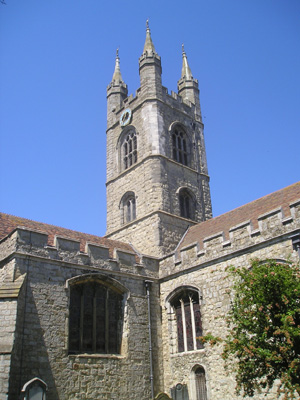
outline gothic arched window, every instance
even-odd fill
[[[195,379],[196,399],[198,400],[207,400],[207,393],[206,382],[205,371],[203,367],[202,366],[198,366],[195,370],[194,372],[195,374]]]
[[[123,140],[122,149],[123,165],[124,169],[126,169],[130,167],[137,162],[137,137],[136,132],[132,130],[132,131],[128,132]]]
[[[170,301],[170,303],[175,313],[177,333],[177,348],[178,352],[183,352],[195,350],[204,348],[200,338],[202,335],[202,326],[199,299],[199,294],[197,290],[190,288],[182,288],[179,292],[177,291]]]
[[[188,166],[189,164],[188,139],[185,132],[184,131],[180,126],[176,125],[171,134],[172,136],[172,156],[174,160],[184,165]]]
[[[123,197],[121,201],[121,205],[122,223],[125,224],[130,222],[136,219],[136,201],[135,194],[132,192],[127,192]]]
[[[187,189],[181,189],[179,193],[179,200],[180,216],[189,219],[194,219],[195,217],[195,202],[193,197]]]
[[[72,284],[70,287],[69,328],[69,353],[96,353],[105,354],[112,353],[119,354],[121,342],[122,310],[123,293],[116,288],[112,288],[103,282],[93,279]]]

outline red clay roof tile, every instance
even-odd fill
[[[87,234],[52,225],[14,216],[8,214],[0,213],[0,240],[1,240],[8,235],[18,227],[23,227],[48,234],[48,245],[54,246],[54,239],[55,235],[74,240],[80,241],[80,250],[84,253],[86,243],[89,242],[99,245],[108,247],[110,256],[113,257],[113,249],[116,248],[121,250],[133,252],[133,248],[128,244],[121,242],[94,235]]]
[[[201,243],[205,237],[211,236],[219,232],[224,232],[225,240],[229,239],[229,229],[246,221],[251,220],[254,229],[258,229],[258,217],[277,208],[282,207],[284,217],[287,217],[291,215],[289,205],[293,202],[300,199],[300,182],[297,183],[263,197],[226,213],[211,219],[190,227],[178,249],[180,249],[193,243],[197,242]]]

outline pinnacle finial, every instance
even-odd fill
[[[181,79],[186,78],[184,79],[190,80],[194,79],[193,78],[191,70],[188,63],[186,54],[184,48],[184,44],[182,44],[182,52],[183,62],[182,66]]]
[[[115,84],[118,84],[123,83],[122,76],[121,77],[120,63],[119,52],[119,48],[117,48],[116,51],[116,55],[115,68],[114,73],[112,78],[112,82]]]
[[[147,19],[146,22],[146,38],[144,46],[143,54],[147,54],[151,55],[152,54],[156,54],[155,48],[151,38],[150,28],[149,27],[149,19]]]

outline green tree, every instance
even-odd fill
[[[225,341],[223,356],[227,367],[235,372],[237,384],[237,393],[243,392],[244,396],[254,396],[256,390],[263,388],[270,389],[278,378],[281,382],[277,392],[285,394],[284,399],[294,399],[296,392],[300,395],[300,273],[299,266],[279,263],[273,260],[269,260],[264,263],[254,260],[250,269],[244,268],[229,268],[229,273],[234,279],[234,296],[227,319],[229,333]]]

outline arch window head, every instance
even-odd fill
[[[69,331],[69,353],[92,353],[109,354],[107,353],[119,354],[121,344],[122,312],[123,293],[118,289],[96,279],[90,279],[70,285]]]
[[[189,219],[194,219],[195,217],[195,200],[187,189],[181,189],[179,193],[179,200],[180,216]]]
[[[121,203],[122,223],[125,224],[130,222],[136,219],[136,201],[135,194],[132,192],[127,192],[123,197],[121,201]]]
[[[196,400],[207,400],[207,391],[206,382],[205,371],[203,367],[201,366],[197,366],[194,371],[195,377]]]
[[[191,288],[182,288],[173,296],[170,302],[174,312],[176,321],[177,339],[177,348],[178,352],[182,352],[191,351],[204,348],[200,338],[202,335],[202,325],[198,290]]]
[[[126,169],[130,167],[137,162],[138,157],[137,150],[137,137],[136,132],[132,130],[125,135],[122,146],[123,164],[123,168]]]
[[[182,128],[180,126],[176,125],[174,129],[172,131],[172,156],[174,160],[184,165],[188,166],[189,164],[188,143],[188,139],[186,134]]]

